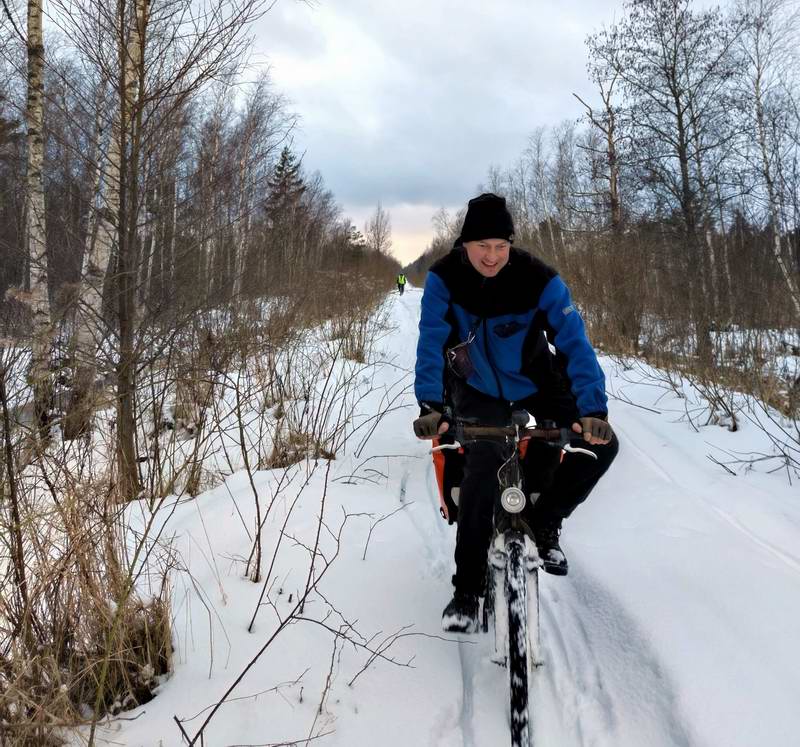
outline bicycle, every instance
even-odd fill
[[[559,428],[547,420],[539,428],[527,410],[513,411],[510,426],[485,426],[466,419],[456,419],[453,427],[454,443],[438,445],[432,450],[459,449],[472,442],[489,441],[500,443],[504,460],[497,472],[500,496],[494,511],[493,537],[488,552],[486,591],[483,604],[482,630],[488,634],[490,623],[494,621],[495,651],[492,661],[507,667],[509,682],[511,741],[512,747],[529,747],[529,684],[533,667],[543,664],[539,628],[539,599],[538,570],[543,565],[531,529],[521,515],[527,502],[520,459],[525,441],[537,440],[571,453],[581,453],[596,459],[597,454],[574,444],[583,443],[582,437],[567,428]],[[539,495],[531,494],[533,503]]]

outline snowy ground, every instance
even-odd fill
[[[618,461],[587,502],[564,527],[563,543],[572,567],[567,578],[541,577],[545,666],[537,671],[532,693],[535,744],[544,747],[588,745],[642,746],[789,747],[800,741],[800,492],[783,474],[729,474],[706,458],[710,452],[767,450],[762,434],[747,425],[736,434],[714,426],[696,432],[682,419],[686,403],[648,383],[630,383],[605,362],[610,388],[635,404],[612,400],[610,416],[622,442]],[[371,369],[354,413],[357,421],[395,402],[357,456],[364,427],[330,466],[324,518],[334,533],[349,512],[338,557],[319,585],[322,593],[305,607],[306,619],[287,626],[252,667],[205,731],[205,746],[305,743],[341,746],[492,747],[508,743],[505,673],[489,660],[489,642],[482,636],[457,637],[440,635],[440,612],[449,597],[454,531],[438,515],[435,482],[426,446],[414,439],[409,425],[416,412],[411,391],[420,295],[414,288],[388,302],[393,331],[381,341],[380,365]],[[327,464],[320,462],[290,517],[268,594],[275,607],[261,606],[253,633],[246,632],[262,587],[244,579],[241,558],[249,552],[253,510],[250,484],[241,472],[229,477],[224,485],[179,505],[168,527],[185,570],[174,575],[175,671],[155,700],[100,730],[101,740],[129,746],[181,745],[175,715],[193,735],[215,703],[274,632],[278,614],[287,615],[307,581],[309,553],[301,544],[313,545]],[[265,529],[265,557],[271,557],[292,500],[309,471],[298,466],[293,481],[276,502]],[[402,633],[379,659],[369,662],[370,652],[334,637],[345,621],[374,650],[395,633]],[[258,472],[254,484],[267,501],[274,491],[278,473]],[[332,536],[323,531],[322,547],[327,556],[334,551]]]

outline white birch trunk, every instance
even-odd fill
[[[43,82],[44,52],[42,26],[42,0],[28,0],[28,90],[26,115],[27,135],[26,230],[30,268],[30,293],[22,296],[31,310],[33,324],[31,365],[29,371],[29,377],[34,393],[34,409],[36,424],[43,437],[48,431],[48,413],[52,396],[49,359],[52,334],[48,287],[46,236],[45,200],[42,174],[44,153],[43,122]]]
[[[755,41],[755,67],[753,83],[753,90],[757,136],[761,159],[761,169],[768,195],[770,223],[773,242],[773,254],[789,293],[798,321],[800,321],[800,291],[790,268],[783,257],[781,236],[783,225],[780,202],[775,186],[774,177],[769,157],[769,147],[764,108],[764,98],[762,83],[766,64],[762,57],[760,34]]]
[[[74,341],[75,374],[69,411],[65,420],[64,439],[75,439],[89,431],[94,383],[96,377],[98,349],[106,335],[102,308],[104,280],[118,240],[117,218],[119,207],[120,152],[119,147],[119,113],[115,114],[108,145],[105,170],[101,166],[103,148],[101,142],[103,125],[100,118],[100,95],[98,92],[94,149],[95,153],[94,192],[83,262],[80,293]]]
[[[151,204],[158,204],[159,195],[157,179],[151,193],[150,183],[153,176],[152,157],[147,159],[143,181],[144,185],[144,216],[143,225],[141,229],[142,235],[140,239],[141,251],[140,261],[141,267],[141,274],[137,298],[136,319],[140,320],[144,318],[146,310],[152,301],[151,290],[156,240],[156,234],[154,216],[150,209]]]
[[[235,308],[241,301],[242,284],[245,267],[246,240],[249,233],[251,221],[250,176],[250,171],[248,167],[249,151],[251,140],[251,133],[248,128],[247,136],[241,146],[242,150],[239,162],[239,186],[240,192],[239,196],[237,222],[237,236],[234,247],[235,254],[233,264],[234,268],[233,289],[233,303]]]
[[[103,287],[110,261],[118,246],[119,236],[118,218],[120,206],[121,130],[126,124],[122,122],[122,106],[116,108],[108,144],[105,170],[100,167],[102,148],[101,142],[100,97],[98,92],[95,144],[97,156],[94,199],[82,271],[81,288],[74,343],[75,375],[70,406],[64,427],[64,438],[75,439],[89,430],[93,404],[93,393],[96,374],[98,349],[105,337],[102,313]],[[134,22],[125,60],[125,96],[128,102],[133,102],[131,96],[135,94],[135,74],[141,59],[141,38]],[[146,13],[146,4],[143,10],[137,4],[137,12]],[[130,104],[124,108],[130,112]],[[100,176],[102,172],[102,195]]]

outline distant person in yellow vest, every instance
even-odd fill
[[[396,280],[399,294],[402,296],[404,292],[404,290],[407,280],[405,275],[401,273],[397,276]]]

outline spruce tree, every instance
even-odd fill
[[[300,164],[288,146],[284,146],[273,174],[268,181],[268,194],[265,205],[267,216],[273,228],[276,228],[292,215],[306,189],[303,179],[300,173]]]

